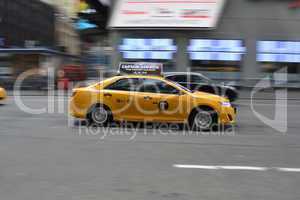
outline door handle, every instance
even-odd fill
[[[144,100],[151,100],[153,98],[149,96],[146,96],[145,95]]]
[[[112,97],[112,94],[108,93],[104,93],[104,97]]]

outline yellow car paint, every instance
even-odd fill
[[[218,115],[218,122],[221,124],[232,124],[236,122],[236,114],[234,108],[230,106],[223,106],[224,101],[229,103],[229,100],[223,97],[202,92],[191,92],[171,81],[167,80],[162,77],[135,75],[128,75],[124,76],[118,76],[107,79],[97,84],[82,88],[77,88],[73,90],[73,95],[70,100],[70,114],[75,117],[84,119],[94,105],[99,104],[107,106],[110,110],[115,121],[140,121],[163,122],[187,123],[190,115],[192,111],[200,106],[206,106],[212,108]],[[167,85],[176,89],[180,93],[172,94],[154,93],[134,91],[124,91],[107,89],[107,87],[122,79],[133,79],[154,80],[163,82]],[[168,108],[162,110],[160,107],[161,102],[167,102]]]
[[[1,101],[7,98],[7,94],[5,90],[5,89],[0,87],[0,101]]]

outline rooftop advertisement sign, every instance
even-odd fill
[[[163,65],[162,63],[158,63],[140,62],[121,62],[119,66],[119,73],[121,74],[125,74],[144,75],[156,75],[160,76],[162,74],[163,70]]]
[[[215,28],[224,6],[226,0],[119,0],[116,4],[109,24],[109,28],[118,29],[126,28],[131,29],[151,28],[164,29],[169,29],[188,28],[192,29],[203,28]]]

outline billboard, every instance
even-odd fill
[[[191,29],[202,28],[212,28],[216,27],[219,18],[226,0],[156,0],[118,0],[115,5],[112,16],[109,23],[109,27],[117,29],[126,28],[134,29],[137,28],[155,28],[162,29],[193,28]]]

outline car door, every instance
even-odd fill
[[[165,81],[161,81],[159,84],[159,89],[161,96],[159,104],[160,112],[159,117],[160,117],[162,121],[173,122],[181,122],[185,120],[188,108],[187,107],[187,97],[186,93],[179,88],[172,85],[169,82]]]
[[[148,121],[159,121],[161,122],[166,121],[170,122],[174,121],[175,122],[182,121],[184,115],[181,111],[181,95],[180,90],[171,85],[164,81],[157,79],[152,79],[143,79],[141,87],[140,87],[136,96],[137,98],[137,103],[141,117],[141,119],[144,119]]]
[[[138,114],[138,113],[136,109],[134,100],[135,94],[135,88],[137,87],[139,79],[133,78],[123,78],[119,80],[118,80],[107,87],[105,89],[103,92],[103,100],[104,104],[110,107],[112,111],[115,120],[119,120],[121,121],[126,120],[130,120],[135,119]]]
[[[146,121],[155,121],[159,120],[159,116],[158,118],[160,112],[159,108],[159,104],[161,97],[161,96],[155,83],[156,83],[155,79],[142,78],[141,77],[140,82],[141,83],[137,89],[136,96],[135,95],[136,109],[138,110],[139,116],[139,120]]]

